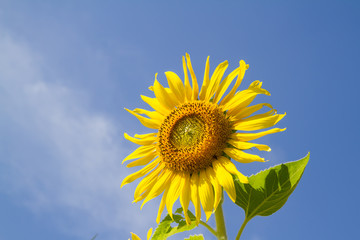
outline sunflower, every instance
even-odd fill
[[[142,109],[126,110],[135,116],[145,126],[156,132],[132,136],[125,133],[125,138],[130,141],[141,146],[124,159],[123,163],[129,160],[133,160],[126,167],[144,166],[140,170],[126,177],[122,182],[121,187],[139,178],[144,177],[139,183],[134,194],[134,203],[143,200],[141,207],[150,200],[162,194],[161,202],[156,220],[158,224],[165,207],[172,218],[172,209],[175,202],[179,197],[184,212],[186,223],[191,223],[187,212],[190,202],[194,205],[197,224],[200,220],[202,205],[207,221],[221,201],[223,188],[227,193],[230,199],[235,202],[236,198],[236,193],[232,175],[236,175],[242,183],[248,183],[248,178],[239,172],[231,159],[241,163],[260,162],[265,162],[264,158],[243,151],[253,148],[266,151],[272,150],[267,145],[252,143],[250,141],[272,133],[284,131],[286,129],[274,128],[261,132],[257,131],[272,127],[287,114],[277,114],[270,104],[264,103],[248,106],[258,94],[271,95],[268,91],[262,88],[262,81],[253,81],[246,90],[236,92],[249,66],[242,59],[238,67],[224,78],[224,73],[228,66],[227,60],[217,66],[210,78],[209,73],[209,57],[207,58],[202,86],[200,90],[191,62],[190,57],[187,53],[182,59],[184,74],[184,83],[175,72],[165,72],[169,88],[164,87],[158,82],[156,73],[154,85],[149,88],[154,93],[155,98],[141,96],[142,100],[155,110],[151,111]],[[264,107],[270,108],[267,112],[255,115],[255,113]],[[193,84],[190,85],[188,70]],[[230,85],[236,80],[230,90]]]

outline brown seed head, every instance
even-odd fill
[[[221,155],[231,132],[231,125],[224,112],[216,104],[200,101],[186,103],[173,110],[166,118],[159,129],[159,134],[158,149],[160,157],[165,164],[167,168],[180,172],[186,172],[191,173],[210,166],[217,156]]]

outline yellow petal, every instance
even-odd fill
[[[151,237],[153,229],[151,228],[150,228],[147,233],[147,240],[149,240]]]
[[[151,137],[153,137],[158,133],[150,133],[146,134],[135,134],[134,137],[137,138],[143,139]]]
[[[160,203],[157,216],[156,220],[157,224],[159,224],[161,219],[161,215],[165,207],[165,203],[167,196],[168,189],[166,189],[162,197],[161,203]]]
[[[275,133],[284,131],[287,129],[285,128],[282,129],[278,128],[274,128],[266,131],[255,133],[234,133],[230,135],[230,138],[239,141],[249,141],[254,140],[266,135]]]
[[[173,218],[172,213],[172,209],[175,202],[178,198],[180,194],[180,190],[182,189],[183,180],[182,182],[183,176],[183,174],[179,173],[175,173],[170,185],[168,195],[166,200],[166,204],[167,210],[171,218]]]
[[[190,175],[188,174],[184,174],[184,178],[182,179],[183,183],[183,188],[181,189],[180,202],[183,209],[184,214],[186,222],[189,225],[191,222],[187,212],[188,212],[188,208],[190,201],[191,196],[190,181]]]
[[[183,55],[182,59],[183,65],[184,77],[185,93],[185,97],[186,101],[190,101],[192,96],[192,90],[189,80],[188,76],[188,72],[186,64],[185,58]]]
[[[154,85],[154,93],[160,104],[166,108],[167,110],[171,111],[175,108],[176,104],[176,102],[166,90],[155,78]]]
[[[228,66],[228,61],[224,61],[224,62],[218,65],[216,69],[215,69],[210,81],[209,86],[208,86],[205,98],[205,101],[210,101],[210,100],[218,89],[219,85],[224,73],[226,70]]]
[[[160,173],[163,169],[164,168],[164,164],[162,163],[160,163],[155,169],[141,180],[137,186],[134,193],[134,202],[137,202],[143,200],[148,194],[152,188],[154,184],[155,184]]]
[[[235,122],[248,121],[254,120],[261,119],[271,116],[275,116],[273,115],[277,114],[277,110],[275,109],[270,109],[270,110],[266,112],[261,114],[257,114],[253,116],[243,119],[237,121]]]
[[[167,71],[169,72],[165,72],[165,74],[167,78],[169,86],[171,90],[175,95],[180,103],[184,103],[185,99],[185,89],[183,83],[177,74],[173,72]]]
[[[145,138],[140,139],[129,136],[127,133],[124,133],[124,135],[125,139],[126,139],[136,144],[141,145],[148,145],[152,144],[156,141],[156,137],[152,136]]]
[[[164,170],[160,175],[158,178],[157,182],[156,182],[147,196],[144,200],[140,208],[141,210],[144,205],[147,202],[161,194],[165,189],[169,188],[172,178],[173,180],[173,175],[174,175],[172,171],[165,169]]]
[[[152,186],[156,183],[155,182],[151,182],[151,184],[147,185],[150,187],[146,189],[142,192],[142,194],[138,196],[137,197],[136,199],[135,197],[132,203],[134,203],[144,200],[148,195],[151,190]]]
[[[233,128],[235,130],[249,131],[265,129],[273,126],[279,121],[287,114],[285,113],[283,114],[277,114],[270,116],[256,119],[249,119],[251,118],[241,120],[241,121],[234,123]]]
[[[168,109],[161,104],[160,103],[157,98],[152,98],[142,95],[141,96],[142,100],[146,103],[156,111],[163,115],[164,116],[166,116],[172,111]]]
[[[123,161],[122,164],[126,161],[133,159],[136,159],[144,156],[154,151],[155,151],[156,147],[155,145],[146,145],[138,148],[133,152],[126,157]]]
[[[199,191],[199,195],[201,203],[202,206],[206,216],[206,222],[209,219],[214,209],[214,194],[212,186],[209,179],[207,178],[205,170],[201,170],[200,172]]]
[[[211,167],[207,167],[209,168],[206,168],[206,172],[208,179],[210,179],[212,186],[213,184],[214,194],[214,210],[216,210],[222,198],[222,190],[221,186],[216,178],[216,175],[214,171]]]
[[[237,121],[244,118],[248,117],[265,106],[271,108],[269,109],[273,109],[273,108],[270,104],[266,103],[263,103],[255,105],[252,106],[239,109],[234,109],[230,118],[231,118],[231,121]]]
[[[182,102],[179,101],[176,96],[174,92],[169,88],[164,88],[167,93],[171,99],[172,99],[175,104],[175,106],[177,106],[181,104]]]
[[[244,163],[248,163],[256,161],[261,162],[265,162],[264,158],[262,158],[256,155],[246,153],[241,150],[234,148],[226,148],[225,147],[224,152],[233,159],[239,162]]]
[[[227,158],[222,156],[221,156],[218,158],[220,162],[226,170],[232,174],[237,175],[240,181],[240,182],[244,183],[248,183],[248,178],[237,170],[236,166]]]
[[[135,113],[140,114],[144,114],[148,116],[150,118],[154,120],[156,120],[160,122],[164,122],[163,121],[165,117],[163,115],[156,111],[150,111],[142,109],[137,108],[133,110]]]
[[[249,67],[249,65],[244,62],[246,61],[241,60],[239,63],[240,67],[239,68],[238,78],[237,78],[236,82],[231,90],[223,99],[220,103],[220,105],[225,105],[231,99],[232,99],[237,89],[240,85],[242,81],[245,74],[245,72]]]
[[[191,62],[190,55],[186,53],[186,55],[187,65],[191,75],[192,81],[192,96],[191,100],[197,100],[199,91],[197,80],[196,76],[193,70],[193,68]]]
[[[198,188],[199,183],[199,179],[198,172],[197,174],[196,172],[192,174],[191,179],[190,185],[191,191],[191,201],[193,202],[195,210],[196,220],[196,224],[199,224],[201,216],[201,212],[199,195]]]
[[[212,163],[214,171],[216,175],[216,178],[219,182],[221,186],[223,186],[228,195],[233,202],[235,202],[236,198],[236,191],[232,176],[222,165],[218,160],[217,160]]]
[[[131,168],[129,167],[141,166],[145,165],[152,161],[158,154],[157,152],[152,152],[148,154],[143,157],[132,162],[127,165],[126,167]]]
[[[134,233],[131,232],[132,237],[131,235],[132,239],[133,240],[141,240],[140,237],[139,237]]]
[[[137,179],[145,175],[153,169],[155,168],[159,161],[157,160],[155,160],[155,161],[149,164],[142,169],[126,177],[122,182],[121,187],[122,187],[127,184],[132,182]]]
[[[238,74],[240,69],[241,68],[237,68],[231,72],[221,83],[217,91],[214,99],[214,103],[218,103],[228,88],[229,86]]]
[[[207,58],[204,74],[203,83],[201,89],[199,99],[204,101],[205,97],[209,83],[209,72],[210,68],[209,63],[209,55]]]
[[[266,90],[262,88],[261,89],[262,83],[263,82],[257,81],[253,81],[255,82],[251,83],[248,89],[239,92],[234,96],[228,100],[226,104],[223,104],[223,108],[230,111],[231,113],[236,112],[237,112],[243,108],[247,107],[259,93],[260,94],[270,95],[270,93]]]
[[[271,148],[268,146],[263,144],[259,144],[247,142],[233,140],[229,140],[228,143],[237,148],[243,150],[254,148],[254,147],[262,151],[271,151]]]
[[[159,129],[161,125],[162,122],[159,121],[155,119],[151,119],[143,117],[144,116],[139,115],[133,111],[130,110],[125,108],[126,110],[138,118],[139,121],[145,126],[152,129]]]

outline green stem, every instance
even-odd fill
[[[215,230],[205,222],[201,221],[200,220],[200,224],[207,228],[214,236],[217,236],[217,234]]]
[[[223,200],[223,198],[217,207],[217,208],[215,212],[215,218],[217,231],[215,232],[217,233],[216,235],[218,239],[219,240],[227,240],[226,228],[225,223],[222,206]]]
[[[246,218],[245,219],[240,229],[239,230],[239,231],[236,237],[236,240],[239,240],[242,233],[245,227],[249,220]]]

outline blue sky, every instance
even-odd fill
[[[359,42],[360,4],[356,1],[159,1],[155,3],[136,1],[0,1],[0,240],[41,239],[89,239],[97,232],[99,239],[128,239],[130,230],[144,237],[149,227],[154,227],[159,200],[150,201],[140,212],[140,204],[131,204],[135,183],[119,189],[122,179],[133,170],[121,165],[122,159],[136,147],[123,139],[123,132],[131,134],[148,132],[124,108],[148,107],[140,100],[140,94],[150,95],[148,88],[153,82],[155,73],[159,73],[160,82],[165,83],[164,71],[182,72],[181,57],[186,51],[191,55],[195,72],[200,77],[203,73],[206,57],[210,55],[211,69],[224,60],[228,60],[232,70],[242,58],[250,65],[243,82],[245,88],[254,80],[263,80],[263,87],[271,92],[272,97],[260,96],[257,102],[270,102],[280,113],[287,112],[287,116],[279,123],[279,127],[287,127],[287,131],[262,138],[260,142],[271,145],[271,153],[260,153],[270,162],[237,166],[242,172],[249,175],[275,164],[298,159],[311,152],[310,162],[298,187],[282,209],[270,217],[258,217],[250,221],[243,234],[244,239],[254,240],[353,239],[358,235],[359,198],[357,173],[360,165],[356,151],[359,147],[359,103],[357,91],[360,87],[358,70],[360,51]],[[226,198],[224,207],[229,239],[234,239],[243,219],[243,211]],[[195,233],[206,232],[200,227]],[[206,239],[214,239],[206,233]]]

